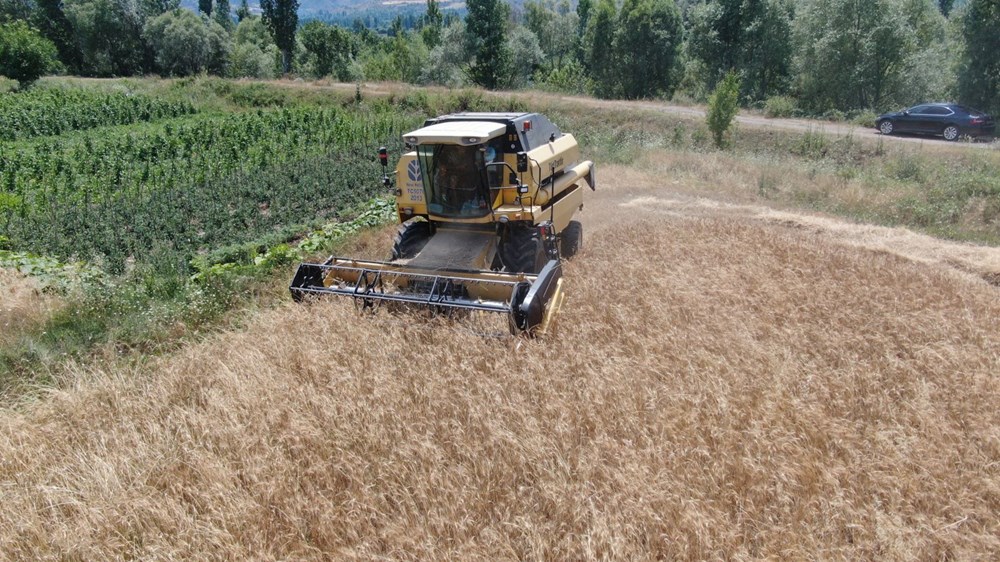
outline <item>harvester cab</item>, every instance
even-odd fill
[[[367,307],[386,302],[401,302],[445,311],[464,310],[506,313],[512,333],[540,334],[549,331],[563,298],[561,260],[573,256],[582,245],[582,225],[572,217],[583,207],[583,190],[595,187],[593,163],[579,160],[579,147],[573,136],[562,132],[545,117],[535,113],[458,113],[427,120],[423,127],[402,136],[409,151],[398,159],[394,179],[384,172],[383,183],[394,186],[399,227],[387,263],[331,257],[324,263],[301,263],[289,289],[297,301],[310,294],[351,296]],[[389,156],[383,148],[378,154],[385,170]]]

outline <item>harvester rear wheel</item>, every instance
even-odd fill
[[[421,220],[412,219],[403,223],[398,227],[396,235],[393,242],[391,261],[402,259],[408,259],[417,255],[425,246],[431,235],[430,223]]]
[[[511,228],[506,238],[500,246],[500,254],[506,270],[510,272],[538,273],[547,261],[543,245],[536,235],[534,229],[526,228]]]
[[[582,248],[583,242],[583,225],[578,221],[570,221],[568,225],[560,235],[560,250],[562,258],[567,259],[573,257]]]

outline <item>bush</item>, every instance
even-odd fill
[[[42,36],[35,30],[22,21],[15,21],[7,24],[0,24],[0,74],[7,77],[18,81],[22,89],[28,87],[40,77],[47,73],[59,69],[56,47],[52,42]]]
[[[767,117],[774,118],[787,118],[795,116],[798,112],[797,101],[793,98],[789,96],[772,96],[765,101],[764,108],[764,112]]]
[[[847,118],[845,112],[835,109],[830,109],[821,115],[822,119],[833,122],[841,122],[846,121]]]
[[[272,79],[278,76],[278,65],[276,61],[281,55],[276,46],[270,44],[265,51],[253,43],[237,43],[232,50],[227,68],[227,76],[234,78],[255,78]]]
[[[537,85],[540,89],[553,92],[580,95],[585,94],[592,89],[592,81],[581,64],[575,61],[571,62],[558,69],[553,69],[547,73],[541,74],[537,79]]]
[[[856,125],[867,128],[874,128],[876,119],[878,115],[873,111],[869,110],[863,110],[854,113],[850,118],[850,122]]]
[[[731,125],[733,119],[737,113],[740,87],[740,78],[735,72],[729,71],[710,96],[706,121],[716,146],[722,148],[724,135]]]

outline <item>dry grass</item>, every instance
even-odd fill
[[[971,276],[956,275],[944,260],[920,262],[852,245],[820,228],[789,228],[775,219],[703,205],[636,205],[636,200],[676,198],[649,176],[609,165],[585,212],[587,248],[566,268],[569,293],[558,338],[547,341],[482,339],[449,325],[384,314],[359,319],[350,303],[331,302],[265,311],[243,330],[227,333],[141,366],[79,366],[47,397],[0,414],[0,555],[7,558],[446,559],[994,559],[1000,555],[1000,368],[997,289]]]
[[[43,294],[35,281],[15,271],[0,268],[0,349],[15,345],[24,332],[40,326],[52,313],[57,305],[57,298]]]

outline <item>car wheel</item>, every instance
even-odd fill
[[[949,125],[943,129],[943,135],[945,140],[952,141],[956,140],[959,136],[960,132],[957,126],[953,125]]]
[[[879,123],[879,129],[882,135],[891,135],[894,130],[894,126],[892,121],[888,120],[884,120]]]

